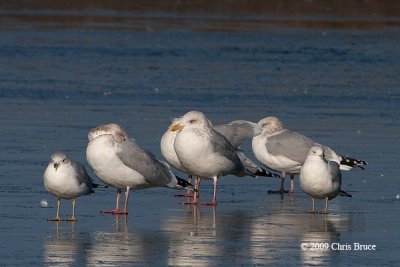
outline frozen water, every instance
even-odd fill
[[[213,265],[390,265],[397,263],[400,244],[398,201],[393,199],[400,187],[398,176],[400,117],[400,49],[397,23],[356,20],[352,24],[338,16],[338,24],[307,27],[315,20],[304,18],[304,26],[289,18],[289,25],[274,22],[274,17],[259,20],[260,16],[231,18],[224,16],[172,15],[168,12],[141,17],[136,13],[107,10],[87,11],[94,19],[85,21],[78,11],[20,11],[1,9],[5,18],[0,29],[0,166],[1,228],[0,261],[3,265],[83,266],[180,265],[208,266]],[[121,124],[136,141],[160,157],[159,142],[172,117],[183,114],[189,110],[201,110],[216,124],[241,119],[256,121],[268,115],[278,116],[287,127],[307,135],[333,148],[339,153],[368,161],[367,171],[358,169],[343,173],[343,189],[352,194],[353,198],[336,198],[330,204],[331,215],[315,216],[305,213],[311,209],[311,199],[300,191],[297,180],[295,197],[267,195],[267,190],[279,188],[279,180],[227,177],[219,180],[219,204],[216,208],[179,206],[172,190],[162,189],[137,190],[131,196],[128,218],[100,215],[99,210],[114,207],[115,189],[99,189],[95,194],[77,199],[77,223],[50,223],[45,220],[55,215],[56,199],[45,193],[42,176],[51,154],[54,150],[63,150],[90,170],[85,158],[88,130],[100,124],[114,122]],[[300,243],[321,243],[349,245],[356,243],[376,245],[377,251],[300,250]],[[211,198],[212,184],[204,180],[200,197],[205,200]],[[62,201],[61,214],[68,215],[71,211],[70,201]],[[38,205],[44,198],[48,199],[48,209]],[[251,155],[250,146],[247,142],[242,148]]]

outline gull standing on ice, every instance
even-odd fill
[[[308,152],[311,147],[319,144],[311,139],[296,132],[285,129],[279,119],[275,117],[267,117],[257,122],[262,129],[261,134],[253,138],[252,143],[253,152],[258,161],[270,169],[281,172],[281,186],[279,191],[272,191],[269,193],[277,193],[284,194],[284,180],[286,175],[289,174],[291,178],[291,187],[289,193],[294,194],[294,175],[298,174],[306,158]],[[340,170],[349,170],[355,167],[363,169],[367,162],[347,157],[337,155],[332,149],[324,145],[326,159],[337,162],[340,166]]]
[[[172,126],[172,131],[179,131],[174,142],[174,148],[180,163],[188,173],[201,178],[208,179],[212,177],[214,184],[213,200],[209,202],[203,202],[207,205],[216,205],[217,177],[231,174],[239,176],[254,175],[247,171],[241,162],[234,148],[231,144],[224,136],[213,129],[211,124],[203,113],[196,111],[190,111],[183,116],[181,122]]]
[[[166,187],[176,189],[180,189],[184,188],[193,189],[193,186],[185,180],[175,176],[167,163],[157,160],[153,154],[143,149],[136,143],[134,139],[129,139],[128,135],[122,127],[116,124],[109,124],[99,126],[90,130],[88,137],[89,141],[86,152],[86,156],[89,164],[98,178],[106,184],[117,188],[117,196],[115,209],[110,211],[103,211],[103,213],[118,214],[128,214],[128,205],[129,193],[131,189],[141,189],[153,187]],[[119,209],[121,190],[126,190],[125,195],[125,204],[123,210]]]
[[[56,152],[51,155],[51,159],[44,173],[44,184],[45,188],[49,193],[57,198],[57,210],[56,217],[48,220],[51,221],[61,221],[59,215],[59,211],[61,203],[61,199],[72,199],[72,217],[65,220],[69,221],[76,221],[75,214],[76,199],[77,197],[94,193],[93,188],[99,186],[93,183],[86,170],[82,164],[72,161],[64,152]]]
[[[281,177],[265,170],[249,159],[239,148],[246,138],[251,138],[261,133],[261,127],[256,123],[243,120],[237,120],[229,123],[214,126],[213,129],[225,136],[235,149],[238,156],[245,168],[253,174],[257,176],[272,177]],[[162,137],[160,143],[161,154],[163,155],[167,162],[179,170],[188,174],[189,180],[193,176],[182,166],[176,153],[174,147],[175,139],[179,131],[175,131],[172,129],[174,125],[178,124],[182,121],[182,117],[178,117],[173,119],[172,123]],[[200,181],[196,177],[195,187],[198,191]],[[180,194],[176,196],[193,196],[189,194]],[[197,203],[195,199],[194,204]]]
[[[321,199],[325,199],[325,208],[323,214],[328,214],[328,201],[334,198],[338,195],[344,195],[350,197],[352,196],[341,190],[341,173],[339,164],[335,161],[326,161],[323,147],[319,145],[315,145],[310,148],[300,172],[299,179],[301,189],[312,197],[313,207],[311,213],[316,213],[315,208],[315,198]]]
[[[192,176],[181,164],[176,154],[174,147],[174,142],[178,131],[173,131],[172,129],[173,125],[180,123],[182,119],[181,116],[173,119],[171,124],[163,135],[160,141],[160,149],[161,153],[167,162],[175,168],[179,170],[188,174],[188,179],[191,183]],[[191,197],[195,195],[189,190],[185,193],[178,193],[174,196],[184,196]],[[197,185],[198,180],[196,178],[195,185],[195,189],[198,190]]]

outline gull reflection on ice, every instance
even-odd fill
[[[172,217],[165,221],[161,230],[171,233],[171,239],[173,240],[169,249],[169,258],[168,265],[177,266],[213,266],[217,262],[223,262],[227,265],[247,264],[251,259],[247,251],[250,243],[249,236],[251,217],[247,211],[242,209],[222,208],[217,207],[209,208],[199,207],[189,207],[186,216]]]
[[[310,220],[308,227],[308,231],[303,233],[300,239],[300,244],[306,244],[301,250],[301,260],[304,265],[317,265],[317,266],[335,263],[339,255],[338,251],[332,250],[332,244],[337,243],[343,243],[346,241],[341,241],[341,232],[348,231],[351,226],[351,218],[348,214],[332,215],[313,214],[309,216]],[[339,265],[340,261],[337,262]]]
[[[167,265],[172,266],[208,266],[213,265],[213,260],[221,255],[221,246],[218,246],[217,236],[216,213],[216,208],[212,207],[201,210],[199,206],[188,206],[186,216],[180,217],[171,217],[165,220],[161,230],[171,233],[170,237],[172,240],[171,245],[168,249],[169,258],[168,259]]]
[[[85,260],[85,246],[88,245],[84,242],[85,238],[78,239],[76,235],[75,228],[75,222],[68,223],[57,222],[55,225],[56,231],[55,235],[48,236],[44,242],[44,255],[43,259],[44,265],[48,265],[53,266],[57,265],[60,266],[76,266],[84,264]]]
[[[300,211],[297,207],[293,209],[291,202],[287,202],[287,207],[277,205],[273,208],[262,212],[258,216],[254,216],[252,221],[249,235],[251,241],[248,247],[251,254],[251,263],[256,265],[280,263],[284,257],[286,265],[298,265],[299,260],[305,264],[318,265],[328,262],[334,251],[330,250],[324,251],[319,251],[301,250],[300,243],[328,243],[339,242],[341,232],[348,231],[351,227],[351,217],[347,214],[342,213],[338,215],[329,214],[328,216],[319,214],[313,215]],[[295,205],[302,205],[302,202],[295,203]],[[293,254],[293,249],[299,252]],[[275,205],[275,203],[270,203],[270,205]]]
[[[122,216],[116,215],[115,218],[115,231],[98,231],[93,233],[93,247],[88,251],[87,264],[91,266],[95,266],[99,265],[104,266],[130,266],[139,264],[141,265],[145,264],[158,263],[162,264],[167,262],[168,254],[167,254],[169,242],[161,232],[157,230],[152,231],[137,229],[128,229],[128,225],[127,216],[123,215]]]
[[[249,247],[249,253],[251,254],[252,264],[258,265],[280,263],[284,257],[286,265],[292,265],[296,262],[293,253],[289,252],[293,250],[293,244],[299,231],[303,231],[304,225],[303,217],[283,209],[275,212],[257,216],[253,218],[250,228],[250,232],[249,232],[251,243]]]

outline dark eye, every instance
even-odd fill
[[[194,123],[198,120],[193,119],[188,122],[192,124]]]
[[[63,159],[64,164],[67,160],[66,157],[65,159]]]

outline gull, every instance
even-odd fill
[[[261,127],[256,123],[244,120],[238,120],[225,124],[217,125],[213,127],[216,131],[225,136],[235,149],[240,160],[246,169],[256,176],[273,177],[281,177],[277,175],[267,171],[260,167],[246,156],[243,151],[241,151],[239,147],[247,138],[251,138],[261,133]],[[182,117],[178,117],[173,119],[171,124],[167,130],[163,135],[160,142],[160,147],[161,153],[168,163],[177,169],[183,172],[188,173],[188,171],[182,166],[176,153],[174,147],[175,139],[179,131],[175,131],[172,129],[174,125],[178,124],[182,121]],[[195,184],[196,191],[200,190],[198,189],[200,181],[196,177]],[[185,194],[178,194],[175,196],[194,196],[191,194],[187,193]],[[197,204],[196,198],[194,203],[184,203],[187,204]],[[192,176],[193,175],[188,174],[189,182]]]
[[[188,173],[188,171],[183,167],[178,158],[174,149],[174,143],[176,136],[178,132],[171,129],[173,125],[180,123],[182,118],[178,117],[173,119],[171,124],[167,130],[163,135],[160,141],[160,149],[161,153],[167,162],[171,165],[176,169],[183,172]],[[179,197],[182,196],[192,197],[193,193],[189,190],[185,193],[178,193],[174,195]],[[191,181],[192,175],[188,174],[188,179],[190,183]],[[196,178],[195,189],[198,190],[197,185],[197,180]]]
[[[115,214],[128,214],[128,205],[129,193],[131,189],[141,189],[153,187],[164,187],[176,189],[180,189],[184,188],[193,189],[193,186],[185,180],[175,176],[172,172],[168,164],[162,161],[158,161],[152,153],[140,147],[134,139],[130,139],[124,129],[117,124],[113,123],[99,126],[90,130],[88,136],[89,141],[86,152],[86,156],[89,164],[98,178],[108,185],[117,188],[117,196],[115,209],[110,211],[102,211],[102,213]],[[119,209],[121,190],[125,190],[125,204],[123,210]]]
[[[160,142],[160,147],[161,153],[168,163],[178,170],[187,173],[187,170],[182,166],[176,153],[174,147],[174,142],[178,132],[173,129],[174,125],[181,123],[182,119],[181,117],[177,117],[172,120],[171,124],[167,130],[163,135]]]
[[[174,145],[174,149],[181,165],[183,166],[186,171],[194,176],[209,180],[212,176],[214,188],[212,201],[204,202],[205,205],[217,205],[216,199],[217,185],[217,180],[218,176],[223,176],[228,174],[232,174],[237,176],[254,175],[245,168],[231,143],[221,134],[214,130],[210,122],[203,113],[196,111],[190,111],[183,116],[180,122],[171,127],[171,131],[179,131],[175,138]]]
[[[334,199],[337,195],[352,196],[341,190],[341,177],[342,179],[339,162],[333,161],[325,160],[324,147],[320,145],[314,145],[309,150],[304,163],[301,168],[299,179],[301,189],[312,197],[313,207],[311,213],[316,213],[315,208],[315,198],[321,199],[325,199],[325,208],[323,214],[328,214],[328,200]]]
[[[286,175],[289,174],[291,178],[291,188],[289,192],[292,194],[294,193],[294,175],[298,174],[305,160],[308,151],[313,145],[317,145],[319,144],[307,137],[296,132],[285,129],[281,121],[275,117],[266,117],[258,122],[259,126],[263,129],[260,135],[253,137],[252,144],[253,153],[257,160],[270,169],[281,173],[281,186],[279,191],[273,191],[269,193],[285,193],[284,188],[284,180]],[[338,155],[330,148],[324,145],[325,155],[328,160],[335,161],[339,164],[341,170],[349,170],[355,167],[363,168],[368,164],[364,161]]]
[[[61,199],[72,199],[72,217],[65,220],[69,221],[76,221],[75,213],[76,199],[77,197],[94,193],[93,188],[100,186],[93,183],[86,170],[82,164],[72,161],[64,152],[55,152],[51,155],[51,159],[44,173],[44,184],[45,188],[49,193],[57,198],[57,210],[56,217],[48,220],[51,221],[61,221],[59,215],[59,211],[61,203]]]

